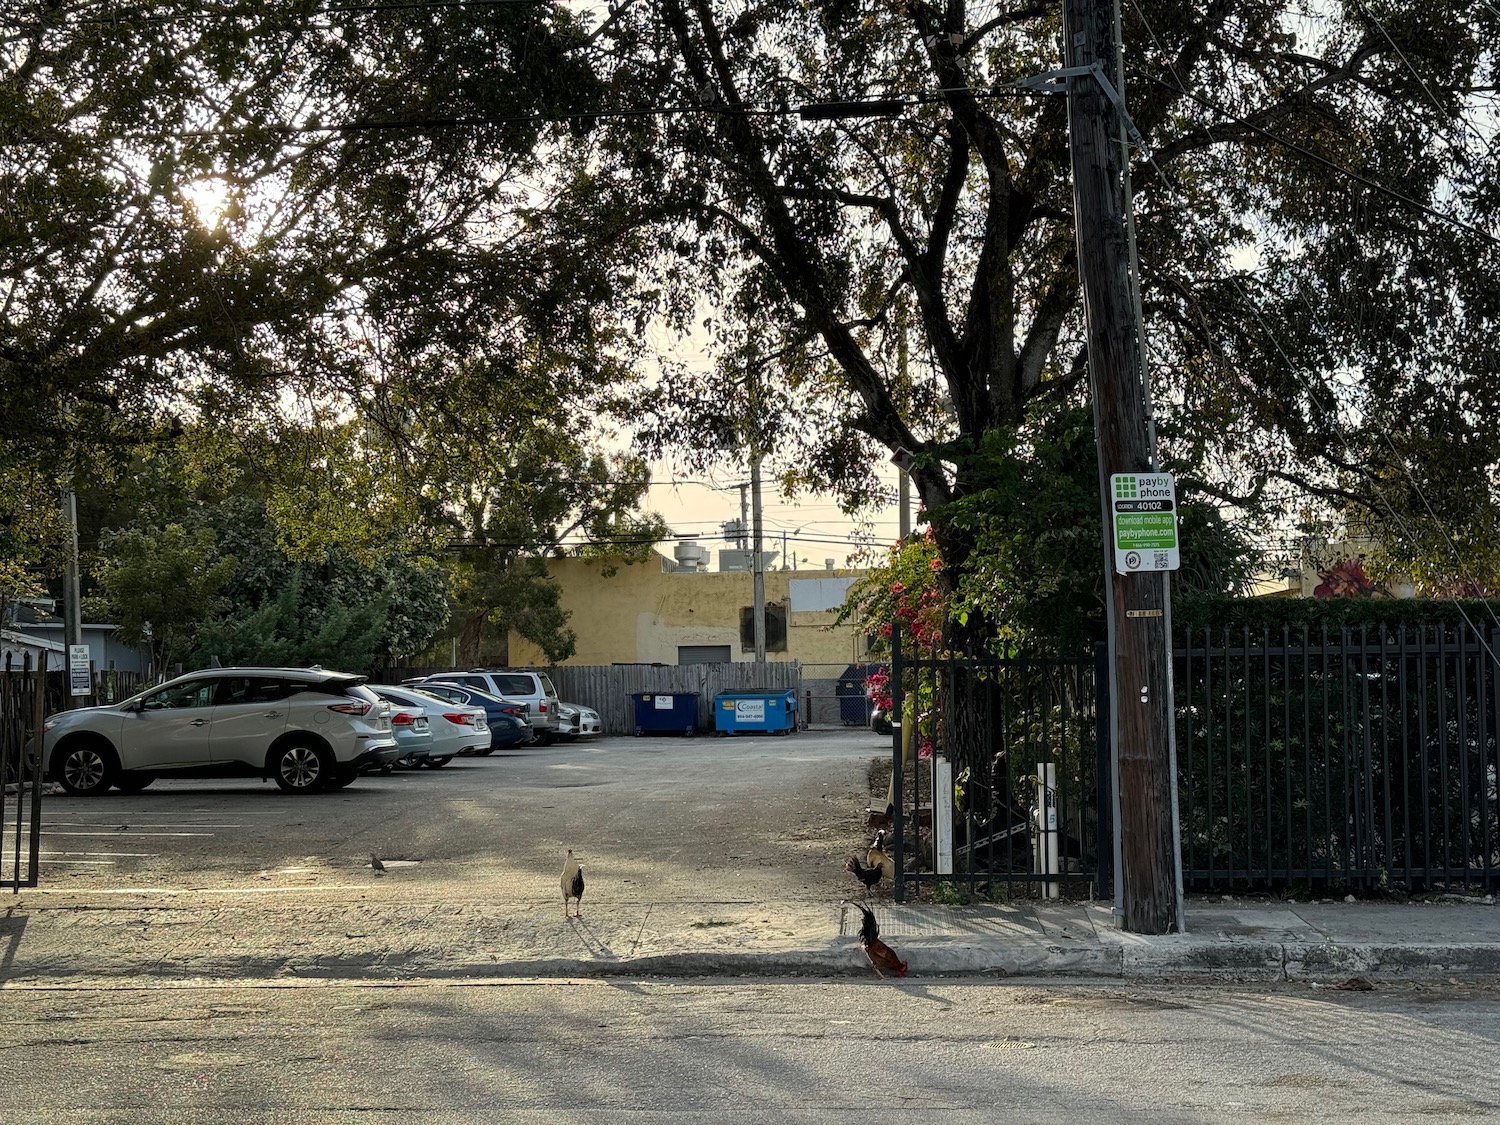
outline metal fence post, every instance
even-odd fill
[[[1102,644],[1096,644],[1094,654],[1094,678],[1096,745],[1096,799],[1097,803],[1096,830],[1096,898],[1112,899],[1114,894],[1115,840],[1113,812],[1112,757],[1111,752],[1109,682],[1110,665],[1107,648]]]
[[[905,902],[904,853],[903,773],[904,769],[903,755],[904,689],[904,671],[900,622],[899,617],[892,622],[891,637],[891,680],[889,685],[892,713],[892,751],[893,773],[891,790],[893,807],[889,810],[894,841],[894,863],[893,898],[895,902]]]

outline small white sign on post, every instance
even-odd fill
[[[1171,474],[1160,473],[1111,475],[1112,521],[1115,568],[1119,574],[1179,570],[1180,562],[1175,497],[1175,480]]]
[[[952,764],[946,757],[940,755],[933,758],[933,831],[935,846],[936,874],[950,876],[953,872],[953,812],[954,796]]]
[[[87,696],[92,693],[91,672],[91,653],[89,645],[68,645],[69,657],[70,691],[71,696]]]

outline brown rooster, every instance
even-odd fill
[[[908,963],[900,959],[896,953],[879,938],[879,927],[874,913],[863,905],[844,900],[845,904],[857,907],[863,914],[859,941],[861,947],[879,977],[884,978],[885,974],[880,970],[885,969],[904,977],[908,970]]]

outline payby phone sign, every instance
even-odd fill
[[[1111,476],[1112,515],[1115,568],[1120,574],[1177,570],[1180,564],[1174,478],[1169,474],[1116,474]]]

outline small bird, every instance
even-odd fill
[[[867,891],[879,884],[883,875],[883,870],[879,865],[868,867],[860,863],[856,856],[850,856],[846,861],[845,870],[853,874],[865,887]]]
[[[377,876],[385,874],[386,867],[377,855],[372,854],[371,858],[370,865]]]
[[[899,976],[906,976],[908,969],[908,963],[900,959],[896,953],[879,938],[879,927],[874,913],[863,905],[847,900],[843,900],[845,904],[857,907],[863,915],[859,940],[860,945],[878,976],[884,978],[883,967]]]
[[[581,899],[584,892],[585,884],[582,866],[575,858],[570,847],[566,853],[566,859],[560,880],[564,903],[565,918],[569,916],[569,899],[577,900],[577,916],[581,917]]]

